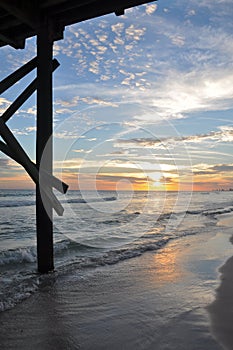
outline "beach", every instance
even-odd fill
[[[0,0],[0,62],[0,153],[0,350],[233,350],[233,161],[232,156],[233,134],[233,45],[231,41],[233,9],[233,1],[162,1],[144,0],[106,1],[82,0],[10,1]]]
[[[225,349],[232,349],[233,345],[233,334],[232,330],[233,316],[233,303],[232,299],[233,291],[233,280],[232,276],[233,266],[233,257],[230,257],[225,263],[219,270],[220,274],[220,280],[221,282],[216,292],[216,297],[214,301],[208,308],[209,312],[211,316],[211,325],[212,331],[215,335],[224,348]],[[218,224],[227,227],[231,230],[233,224],[233,220],[232,215],[224,214]],[[230,239],[230,242],[233,243],[233,235]]]
[[[172,241],[158,251],[147,252],[140,256],[111,265],[86,269],[85,275],[81,274],[79,270],[75,269],[67,274],[52,274],[45,277],[38,290],[28,298],[11,309],[0,314],[0,349],[34,349],[38,350],[57,349],[156,349],[160,350],[171,349],[185,349],[197,350],[204,349],[219,350],[223,348],[219,343],[219,333],[215,316],[219,317],[215,306],[216,289],[220,284],[218,268],[232,255],[232,247],[229,241],[231,236],[230,229],[221,230],[221,225],[215,234],[205,233]],[[223,292],[225,298],[225,287],[221,285],[217,297],[217,310],[221,309]],[[229,274],[229,265],[233,266],[231,258],[220,273]],[[229,336],[227,349],[231,349]],[[210,314],[207,309],[212,303]],[[228,315],[225,324],[230,321]]]

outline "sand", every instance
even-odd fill
[[[217,340],[223,345],[224,349],[233,349],[233,257],[231,257],[220,270],[221,274],[221,286],[217,289],[217,293],[216,300],[208,307],[211,317],[211,325],[213,334],[215,334]]]
[[[222,345],[224,349],[233,349],[233,256],[226,261],[226,262],[219,270],[220,273],[221,283],[216,293],[216,298],[212,304],[208,308],[211,318],[211,328],[213,333],[218,341]],[[227,214],[222,217],[218,225],[223,225],[230,228],[232,231],[233,223],[233,218],[232,214]],[[233,243],[233,237],[230,238],[231,243]]]
[[[158,252],[149,252],[140,257],[126,260],[114,265],[88,269],[84,273],[76,270],[59,276],[55,274],[48,276],[35,294],[14,308],[0,314],[0,349],[40,350],[61,349],[108,349],[112,350],[117,349],[200,350],[204,349],[217,350],[222,349],[215,334],[217,313],[216,308],[221,309],[224,305],[218,302],[213,303],[215,299],[215,290],[219,284],[218,267],[232,254],[232,248],[229,242],[229,235],[221,233],[221,228],[218,235],[206,234],[186,237],[178,241],[173,241]],[[207,308],[211,303],[212,334],[210,328],[210,321]],[[232,258],[224,268],[229,272],[233,263]],[[229,315],[221,314],[222,318],[228,317],[225,326],[229,323]],[[218,289],[218,299],[222,299],[223,293]],[[233,289],[232,281],[230,294]],[[229,334],[228,341],[232,342]]]

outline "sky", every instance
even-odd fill
[[[125,15],[119,17],[112,14],[66,27],[63,39],[54,43],[54,55],[61,64],[54,74],[53,106],[54,110],[54,173],[70,185],[71,189],[183,191],[205,191],[233,188],[233,21],[233,5],[231,0],[206,0],[200,1],[161,0],[140,6],[125,11]],[[35,148],[36,98],[34,94],[7,123],[32,160],[35,160]],[[27,40],[25,50],[16,50],[10,47],[0,48],[0,80],[35,56],[36,40],[32,38]],[[21,166],[0,153],[0,188],[34,188],[33,183]],[[34,71],[0,96],[0,114],[4,111],[35,76]]]

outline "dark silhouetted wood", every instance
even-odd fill
[[[38,84],[37,93],[37,129],[36,152],[36,162],[38,169],[40,169],[43,153],[46,146],[46,156],[43,162],[43,168],[48,174],[52,174],[52,93],[52,54],[53,42],[50,38],[49,23],[44,20],[39,29],[37,37],[37,56],[38,60],[37,73]],[[42,273],[46,273],[54,269],[53,249],[53,213],[52,206],[49,202],[45,203],[43,195],[41,191],[40,185],[36,185],[36,208],[37,230],[37,249],[38,271]],[[52,191],[50,186],[46,191]]]
[[[4,122],[7,122],[10,118],[24,103],[35,91],[37,88],[37,78],[35,78],[31,83],[18,97],[3,114],[0,118],[4,120]],[[59,62],[55,59],[53,61],[52,71],[53,71],[59,66]]]
[[[23,66],[18,69],[0,82],[0,95],[13,85],[30,72],[36,67],[37,62],[37,58],[36,57],[34,58]]]

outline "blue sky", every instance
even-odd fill
[[[114,189],[118,183],[126,190],[129,185],[137,189],[174,190],[181,189],[207,190],[233,187],[233,161],[232,156],[233,122],[233,5],[230,0],[214,1],[206,0],[189,2],[181,0],[162,0],[127,10],[124,16],[117,17],[113,14],[67,27],[64,34],[64,40],[54,43],[54,55],[61,65],[54,74],[54,170],[75,188],[81,187],[91,189],[96,186],[102,189]],[[25,148],[32,159],[35,159],[35,96],[32,96],[8,123],[15,135]],[[26,50],[15,50],[9,47],[0,48],[1,67],[0,72],[1,79],[35,56],[35,37],[27,41]],[[32,184],[24,172],[18,165],[1,154],[0,188],[30,188]],[[0,108],[1,114],[32,78],[36,73],[32,73],[0,97]]]

